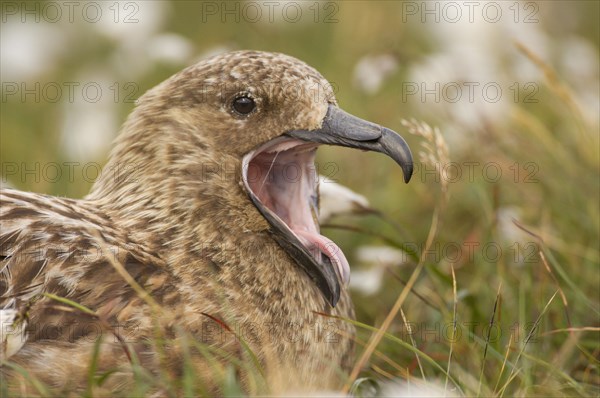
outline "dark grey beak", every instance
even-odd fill
[[[402,167],[405,182],[409,181],[413,172],[413,161],[411,152],[405,140],[394,131],[351,115],[333,105],[329,105],[328,111],[325,117],[321,128],[314,130],[303,130],[289,131],[283,135],[305,141],[331,145],[335,145],[384,153],[396,161]],[[278,225],[281,224],[269,214],[265,214],[269,222],[278,230],[274,237],[288,252],[313,280],[330,304],[334,307],[339,300],[341,288],[340,277],[331,264],[319,264],[292,233]]]
[[[329,105],[328,111],[325,117],[321,128],[316,130],[299,130],[287,132],[286,135],[300,140],[347,147],[384,153],[396,161],[403,170],[404,180],[408,184],[413,172],[413,161],[411,152],[405,140],[394,131],[359,118],[348,113],[333,105]]]

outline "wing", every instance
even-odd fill
[[[172,276],[159,256],[147,250],[144,246],[128,240],[125,233],[115,228],[111,219],[94,208],[91,202],[72,200],[7,189],[0,192],[0,318],[3,323],[14,323],[13,332],[1,335],[0,359],[5,359],[19,350],[23,344],[15,343],[14,338],[27,337],[27,343],[48,341],[73,343],[103,328],[114,328],[133,323],[146,323],[149,316],[148,307],[140,296],[116,269],[114,264],[120,264],[139,286],[143,287],[156,301],[173,300],[177,294]],[[72,304],[76,303],[91,310],[93,315]],[[22,332],[27,324],[27,333]]]

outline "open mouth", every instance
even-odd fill
[[[314,165],[314,161],[318,144],[280,136],[245,156],[243,178],[245,186],[262,213],[268,212],[270,218],[277,221],[277,226],[285,228],[285,236],[293,235],[313,257],[315,262],[326,267],[333,267],[339,280],[345,285],[349,283],[350,271],[348,261],[339,247],[330,239],[320,234],[318,219],[318,176]]]
[[[319,233],[318,210],[317,175],[314,164],[316,150],[320,144],[335,145],[384,153],[396,161],[402,168],[405,182],[409,182],[413,169],[412,156],[409,148],[403,138],[393,131],[350,115],[334,105],[330,105],[320,128],[312,130],[297,130],[289,131],[257,148],[244,156],[242,177],[244,186],[251,200],[270,225],[272,236],[301,268],[311,277],[331,306],[335,306],[340,297],[342,288],[348,283],[350,275],[349,264],[341,250],[334,242]]]

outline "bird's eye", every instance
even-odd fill
[[[255,109],[256,105],[254,100],[248,96],[241,96],[234,99],[232,105],[233,109],[240,115],[247,115],[251,113]]]

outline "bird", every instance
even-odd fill
[[[338,106],[332,85],[315,69],[294,57],[280,53],[243,50],[211,56],[177,73],[140,96],[116,138],[108,159],[87,197],[74,199],[8,189],[0,190],[0,309],[3,331],[0,349],[2,379],[21,391],[27,383],[18,369],[58,391],[85,391],[93,359],[95,372],[110,372],[102,386],[109,391],[123,391],[133,383],[132,362],[156,376],[165,367],[174,378],[184,373],[184,363],[191,363],[196,377],[205,379],[210,393],[220,394],[213,363],[252,354],[270,392],[339,390],[354,358],[354,312],[347,286],[351,268],[337,244],[320,234],[318,219],[318,176],[314,161],[319,145],[334,145],[387,154],[401,167],[406,183],[412,174],[413,159],[406,141],[396,132],[347,113]],[[196,350],[185,350],[184,336],[191,336],[205,347],[215,348],[211,359]],[[235,368],[244,390],[253,392],[250,372]]]

